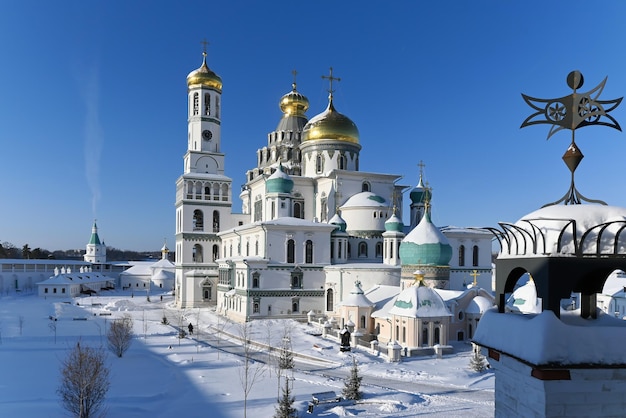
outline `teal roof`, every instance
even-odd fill
[[[92,229],[92,233],[89,242],[89,244],[101,245],[97,230],[97,226],[95,222],[94,223]]]
[[[429,213],[427,211],[422,220],[403,240],[399,249],[399,253],[402,265],[434,265],[441,266],[448,265],[452,256],[452,248],[447,239],[436,226],[432,224]]]
[[[385,223],[385,230],[391,232],[403,232],[404,226],[404,225],[401,219],[399,218],[394,214]]]
[[[412,203],[415,204],[424,203],[432,199],[432,194],[431,189],[423,185],[421,174],[418,184],[410,193],[410,198]]]
[[[288,174],[283,171],[282,163],[278,167],[275,171],[266,181],[266,193],[290,193],[293,189],[294,183]]]

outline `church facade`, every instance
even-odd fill
[[[473,284],[491,287],[491,234],[462,228],[450,228],[450,242],[445,265],[427,265],[418,259],[408,264],[403,260],[401,246],[405,239],[430,213],[431,190],[420,181],[414,189],[400,184],[401,175],[362,171],[358,160],[362,149],[357,125],[335,108],[332,85],[334,79],[331,70],[328,104],[325,110],[309,119],[306,114],[310,103],[293,82],[292,90],[279,99],[282,115],[275,129],[267,135],[267,144],[257,150],[256,166],[245,172],[246,181],[241,191],[242,213],[233,213],[232,180],[225,175],[225,155],[221,153],[220,123],[222,79],[208,67],[205,53],[202,65],[187,76],[188,96],[188,136],[183,173],[176,183],[176,262],[175,297],[178,308],[216,306],[218,312],[236,321],[247,321],[258,318],[282,318],[305,319],[312,316],[340,319],[344,300],[349,300],[356,281],[365,290],[379,286],[395,287],[400,294],[405,279],[413,280],[413,271],[418,267],[425,271],[425,283],[442,289]],[[403,195],[410,190],[410,225],[406,227],[402,221]]]

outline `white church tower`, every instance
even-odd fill
[[[94,264],[102,264],[106,263],[106,246],[104,242],[101,242],[98,233],[98,229],[95,220],[92,227],[92,231],[90,239],[86,247],[86,252],[84,256],[84,261]]]
[[[204,50],[202,65],[187,76],[188,96],[188,140],[187,151],[184,157],[184,174],[176,181],[176,254],[175,258],[176,272],[176,299],[178,307],[189,307],[206,305],[216,300],[217,271],[216,261],[220,255],[220,240],[216,233],[231,226],[222,224],[229,221],[232,207],[232,180],[224,174],[225,157],[221,150],[221,105],[222,79],[207,66],[207,54]]]

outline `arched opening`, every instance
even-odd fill
[[[326,292],[326,311],[333,311],[334,309],[334,294],[333,290],[329,288]]]
[[[367,243],[363,241],[358,244],[358,257],[367,257],[368,253],[367,255]]]
[[[370,192],[371,190],[371,186],[369,182],[365,181],[362,184],[362,192]]]
[[[192,256],[193,262],[198,263],[202,263],[203,261],[203,249],[201,245],[199,244],[194,244],[192,252]]]
[[[464,245],[460,245],[458,251],[458,265],[460,266],[464,266],[465,264],[465,249]]]
[[[457,340],[459,341],[463,341],[464,339],[464,335],[463,331],[458,331],[457,336]]]
[[[293,208],[293,217],[297,218],[302,219],[304,218],[303,213],[303,206],[302,202],[295,202]]]
[[[437,326],[434,330],[434,338],[433,345],[440,344],[440,328],[438,327]]]
[[[311,240],[307,240],[305,246],[305,263],[313,263],[313,243]]]
[[[204,98],[204,115],[208,116],[209,114],[210,116],[210,110],[211,106],[210,95],[209,93],[205,93]]]
[[[200,210],[196,209],[193,213],[193,217],[192,221],[193,225],[193,230],[196,231],[202,231],[203,229],[203,212]]]
[[[321,173],[323,169],[323,163],[322,156],[318,154],[317,156],[316,154],[316,171],[317,173]]]
[[[213,232],[215,233],[220,232],[220,215],[219,211],[215,210],[213,212]]]
[[[364,329],[366,326],[366,318],[363,314],[360,318],[360,328]]]
[[[479,260],[479,247],[476,245],[474,245],[472,251],[473,252],[472,257],[472,265],[474,266],[478,266]]]
[[[219,247],[216,243],[212,248],[212,261],[215,262],[219,257]]]
[[[286,256],[287,263],[294,263],[295,261],[295,242],[292,238],[287,241],[287,258]]]

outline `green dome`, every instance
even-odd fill
[[[389,232],[403,232],[404,226],[404,225],[400,218],[398,218],[394,213],[385,223],[385,230]]]
[[[266,193],[280,193],[289,194],[293,189],[294,183],[290,176],[283,171],[282,163],[278,167],[275,171],[266,181]]]
[[[399,254],[402,265],[431,265],[442,266],[449,265],[452,255],[452,248],[447,239],[438,228],[433,225],[430,219],[430,215],[427,212],[421,222],[403,239],[399,249]]]
[[[421,175],[417,186],[411,190],[410,195],[411,202],[414,204],[424,203],[432,199],[432,193],[430,188],[424,186],[422,180]]]

